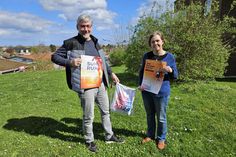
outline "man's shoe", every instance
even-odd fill
[[[108,140],[104,141],[109,144],[110,143],[124,143],[125,141],[123,139],[119,138],[114,135],[112,135],[112,137]]]
[[[143,144],[151,141],[153,140],[149,137],[145,137],[145,139],[144,137],[141,143]]]
[[[159,150],[163,150],[166,146],[165,141],[158,141],[156,142],[156,146]]]
[[[96,144],[93,142],[89,142],[91,143],[86,143],[86,145],[89,151],[90,150],[92,152],[96,152],[97,150]]]

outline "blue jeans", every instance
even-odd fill
[[[157,95],[149,92],[143,91],[142,94],[142,96],[146,113],[147,123],[147,137],[149,137],[158,141],[164,141],[166,140],[167,128],[167,118],[166,111],[168,104],[169,96],[167,96],[157,97]],[[157,118],[158,125],[156,125],[156,116]],[[157,127],[157,131],[156,129]],[[156,136],[155,134],[156,132]]]

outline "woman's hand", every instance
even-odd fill
[[[161,72],[165,72],[172,73],[173,71],[171,67],[170,66],[166,66],[162,68],[161,67],[159,71]]]

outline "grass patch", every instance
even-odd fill
[[[95,154],[90,153],[85,147],[82,132],[82,110],[77,94],[67,88],[64,71],[49,71],[47,72],[34,72],[0,75],[0,82],[1,86],[0,91],[0,156],[17,156],[21,157],[30,156],[106,156],[126,156],[130,157],[143,156],[230,156],[236,156],[235,146],[236,134],[235,118],[236,112],[236,103],[235,99],[236,91],[236,82],[200,82],[180,84],[172,84],[172,93],[168,109],[168,147],[163,151],[157,151],[154,143],[150,143],[142,145],[140,142],[145,133],[146,127],[146,119],[140,91],[137,92],[134,104],[134,111],[131,116],[127,116],[112,112],[111,116],[114,132],[125,139],[127,143],[121,144],[105,144],[104,139],[104,133],[101,124],[100,116],[97,106],[95,110],[94,133],[99,152]],[[123,84],[137,88],[137,76],[123,72],[124,67],[114,67],[112,71],[116,72]],[[113,94],[114,87],[108,91]]]

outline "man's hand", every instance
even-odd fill
[[[144,88],[142,86],[138,86],[138,90],[143,91],[144,91]]]
[[[115,84],[120,82],[119,78],[117,77],[115,73],[112,73],[111,76],[112,79]]]
[[[81,58],[74,58],[76,59],[72,59],[71,62],[70,62],[72,67],[78,67],[81,63],[82,62]]]

